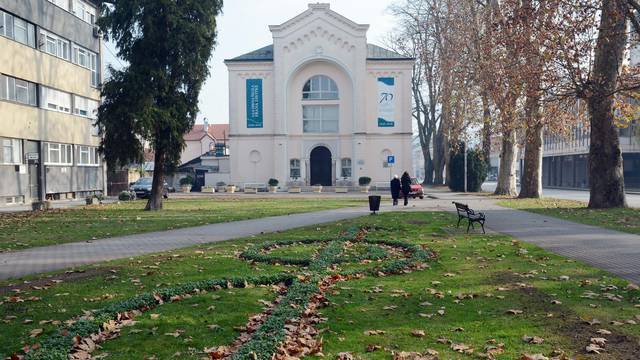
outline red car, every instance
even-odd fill
[[[419,182],[417,178],[413,177],[411,179],[411,190],[409,195],[410,197],[416,199],[414,198],[419,197],[420,199],[424,199],[424,193],[422,185]],[[402,197],[404,196],[402,190],[400,190],[400,196]]]

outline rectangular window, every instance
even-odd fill
[[[41,108],[50,110],[63,112],[67,113],[71,113],[71,94],[50,88],[41,85]]]
[[[96,15],[96,8],[81,0],[73,0],[73,11],[76,16],[82,20],[88,23],[93,25],[95,23]]]
[[[295,179],[297,179],[301,177],[300,170],[300,160],[298,159],[291,159],[290,162],[290,178]]]
[[[31,47],[35,47],[35,26],[28,22],[3,11],[0,11],[0,35],[1,35]]]
[[[65,10],[66,11],[70,11],[69,4],[69,0],[47,0],[51,3]]]
[[[54,56],[70,61],[70,42],[67,40],[56,35],[41,29],[40,32],[40,49]]]
[[[0,75],[0,99],[12,101],[27,105],[37,106],[36,84],[4,75]]]
[[[343,178],[350,178],[352,173],[352,166],[351,159],[349,158],[343,158],[341,161],[341,173]]]
[[[334,133],[338,132],[338,105],[303,105],[303,132],[308,133]]]
[[[45,158],[44,161],[45,165],[54,165],[69,166],[73,164],[73,146],[69,144],[48,143],[44,143],[44,154]]]
[[[85,166],[99,166],[99,156],[97,147],[85,146],[78,146],[78,152],[79,156],[78,161],[78,165]]]
[[[73,62],[79,65],[88,69],[90,69],[90,57],[95,54],[86,49],[74,44],[73,47]]]
[[[74,95],[74,114],[90,118],[95,119],[97,114],[97,110],[99,105],[98,101],[83,97]]]
[[[99,76],[98,67],[97,54],[91,53],[90,56],[90,60],[91,80],[91,86],[96,87],[98,86],[99,82]]]
[[[17,139],[11,139],[5,138],[1,140],[2,146],[2,158],[0,162],[2,164],[14,165],[15,164],[21,164],[22,160],[21,141]]]

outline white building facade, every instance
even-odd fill
[[[372,178],[373,183],[388,183],[392,174],[412,169],[412,152],[411,77],[414,60],[374,45],[367,44],[366,33],[369,26],[355,23],[331,10],[328,4],[310,4],[306,11],[283,24],[270,26],[274,44],[226,61],[229,73],[231,180],[237,186],[249,183],[264,183],[270,178],[277,178],[283,185],[293,183],[330,186],[346,182],[356,185],[359,177],[366,176]]]

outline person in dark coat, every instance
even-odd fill
[[[397,206],[399,197],[400,197],[401,183],[399,179],[398,175],[394,175],[394,178],[391,180],[390,185],[391,193],[393,201],[393,206]]]
[[[403,194],[404,200],[404,206],[408,205],[408,198],[411,191],[411,179],[409,174],[405,171],[402,176],[400,182],[401,180],[401,186]]]

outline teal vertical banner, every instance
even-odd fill
[[[377,79],[378,85],[378,127],[395,127],[395,79],[392,77],[380,77]]]
[[[262,79],[246,79],[246,101],[247,123],[247,128],[263,128],[263,120]]]

